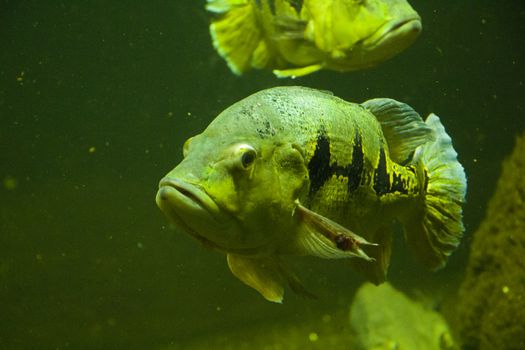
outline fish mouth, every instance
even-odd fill
[[[208,231],[207,229],[219,224],[219,219],[220,209],[212,198],[202,189],[198,186],[175,178],[164,177],[160,182],[158,191],[156,197],[156,202],[159,208],[177,225],[191,234],[201,239],[202,235],[198,233],[202,230]]]
[[[403,48],[411,44],[419,34],[422,29],[421,21],[420,17],[411,17],[402,20],[389,22],[382,26],[372,35],[364,41],[364,44],[369,45],[374,47],[392,44],[397,44],[397,42],[393,43],[396,39],[403,38],[407,41]]]
[[[208,247],[224,252],[234,253],[242,255],[254,255],[262,249],[258,246],[254,247],[248,247],[232,245],[238,238],[238,236],[232,236],[232,224],[235,225],[235,220],[217,205],[214,199],[203,189],[198,185],[175,178],[169,177],[165,177],[160,181],[158,191],[156,195],[156,203],[161,210],[176,227],[198,240],[203,244]]]

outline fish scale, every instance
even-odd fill
[[[287,265],[283,257],[309,255],[325,259],[351,259],[353,265],[375,283],[385,282],[391,254],[392,221],[399,221],[405,230],[406,242],[418,260],[432,269],[441,268],[459,243],[463,231],[462,210],[466,189],[465,174],[450,140],[437,116],[430,114],[425,121],[408,105],[386,98],[368,100],[360,104],[348,102],[322,91],[301,87],[276,87],[256,93],[232,105],[219,114],[202,133],[187,140],[184,146],[184,159],[161,180],[156,200],[161,209],[179,229],[193,236],[204,245],[226,254],[228,265],[232,273],[246,284],[260,292],[268,300],[281,303],[286,283],[295,292],[310,295]]]
[[[366,139],[362,141],[359,130],[359,126],[355,126],[355,132],[343,132],[337,128],[332,135],[339,140],[346,135],[355,135],[334,146],[330,143],[330,138],[326,136],[326,132],[321,132],[315,142],[315,149],[308,161],[310,188],[306,202],[308,207],[317,211],[338,222],[353,226],[365,227],[375,229],[376,225],[365,221],[365,217],[374,217],[378,214],[370,211],[360,211],[360,207],[373,207],[373,202],[386,202],[382,204],[409,200],[420,195],[417,177],[413,168],[401,166],[386,160],[385,144],[381,142],[382,146],[378,152],[371,153],[372,149],[362,146],[370,141]],[[338,161],[333,159],[348,159],[347,163]],[[333,157],[338,154],[346,156]]]

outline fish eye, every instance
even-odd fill
[[[183,153],[183,157],[185,158],[187,156],[189,148],[190,143],[193,138],[194,137],[190,137],[184,142],[182,151]]]
[[[256,156],[256,154],[255,150],[251,149],[248,149],[242,154],[241,159],[241,163],[244,168],[247,168],[251,166],[255,160]]]
[[[254,163],[256,159],[257,155],[257,153],[255,149],[251,146],[246,144],[241,144],[236,147],[236,152],[235,152],[239,163],[238,163],[242,169],[249,169]]]

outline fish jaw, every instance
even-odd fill
[[[382,26],[371,36],[365,40],[364,39],[363,45],[371,48],[380,50],[391,46],[390,50],[396,54],[412,44],[419,35],[422,29],[421,19],[418,15],[413,17],[407,18],[400,20],[387,22],[386,24]]]
[[[335,49],[325,63],[326,68],[333,69],[337,71],[350,71],[372,67],[397,55],[413,44],[419,35],[422,29],[421,18],[417,16],[407,18],[400,20],[391,20],[383,25],[371,35],[354,46],[349,50],[339,51]]]
[[[156,203],[163,213],[178,227],[202,241],[209,241],[209,237],[215,235],[224,225],[220,219],[221,213],[220,209],[212,198],[203,190],[198,186],[176,178],[166,177],[160,181],[158,191],[156,197]]]

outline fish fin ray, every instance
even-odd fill
[[[370,245],[374,245],[355,233],[331,220],[310,210],[298,203],[294,215],[299,215],[303,224],[303,229],[297,243],[297,248],[304,254],[311,255],[327,259],[335,259],[357,257],[369,261],[374,260],[363,251],[362,246]]]
[[[396,162],[402,164],[409,160],[417,147],[434,139],[434,132],[423,120],[417,112],[413,108],[408,105],[389,98],[374,98],[361,104],[374,115],[381,125],[383,133],[388,143],[390,158]]]
[[[431,113],[426,120],[426,124],[433,129],[436,135],[436,139],[418,148],[414,156],[414,160],[425,174],[428,179],[423,208],[405,219],[404,226],[407,243],[412,249],[419,260],[432,269],[438,269],[444,266],[448,257],[458,246],[464,231],[462,220],[462,209],[465,199],[467,185],[464,169],[457,159],[457,154],[453,147],[451,138],[446,132],[438,117]]]
[[[266,41],[262,40],[260,40],[258,45],[254,51],[251,60],[251,66],[255,68],[260,69],[264,68],[269,65],[269,64],[271,60],[271,54],[268,48]]]
[[[235,74],[239,75],[250,69],[254,54],[260,43],[262,35],[256,19],[252,2],[245,0],[208,0],[206,7],[209,11],[217,14],[217,18],[213,19],[210,28],[210,32],[213,44],[219,55],[225,59],[229,67]]]
[[[275,33],[273,38],[277,40],[305,40],[304,33],[307,26],[307,21],[288,15],[279,15],[281,16],[276,16],[271,20],[275,30]]]

